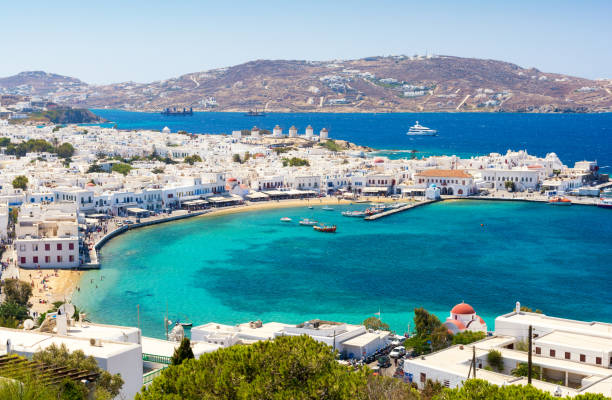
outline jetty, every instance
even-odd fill
[[[411,209],[439,201],[440,200],[426,200],[410,204],[397,208],[389,210],[369,216],[364,219],[370,221],[379,219],[384,217],[402,212]]]

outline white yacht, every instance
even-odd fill
[[[418,121],[417,120],[415,125],[409,128],[409,130],[406,134],[410,136],[437,136],[437,130],[431,129],[427,127],[420,125]]]

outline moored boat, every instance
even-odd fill
[[[420,125],[418,121],[417,120],[415,125],[409,128],[409,130],[406,134],[409,136],[437,136],[437,131],[424,126]]]
[[[299,223],[300,225],[305,226],[314,226],[319,223],[318,222],[318,221],[307,219],[309,218],[305,218],[299,221]]]
[[[324,206],[323,208],[322,206],[322,210],[329,211],[333,211],[333,208],[328,206]]]
[[[279,220],[282,222],[292,222],[292,219],[288,217],[284,217]]]
[[[341,213],[343,214],[342,215],[346,217],[365,217],[366,215],[365,211],[345,211]]]
[[[572,204],[570,200],[564,197],[560,196],[556,196],[554,197],[553,197],[548,200],[548,204],[555,205],[563,205],[567,206]]]
[[[336,225],[328,225],[322,224],[313,226],[314,231],[329,233],[333,233],[336,232]]]
[[[603,196],[597,204],[597,207],[603,208],[607,208],[612,209],[612,198],[603,198]]]

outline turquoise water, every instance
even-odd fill
[[[610,270],[612,255],[612,211],[592,207],[556,207],[543,204],[473,201],[455,201],[429,205],[373,222],[340,216],[340,210],[365,206],[335,207],[334,212],[302,207],[199,218],[131,231],[109,242],[101,251],[102,270],[85,273],[81,283],[81,292],[75,294],[74,302],[85,309],[95,322],[136,325],[139,304],[141,326],[145,335],[162,337],[166,306],[171,318],[189,319],[196,324],[212,321],[233,324],[256,319],[294,323],[316,318],[358,323],[381,309],[383,321],[402,334],[412,320],[412,308],[422,306],[444,319],[453,305],[463,300],[471,304],[493,329],[494,316],[511,311],[516,300],[554,316],[612,322],[612,310]],[[322,234],[296,224],[303,216],[338,225],[337,234]],[[291,217],[295,223],[285,224],[278,220],[285,215]]]

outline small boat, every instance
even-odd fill
[[[603,198],[603,196],[597,204],[597,207],[604,208],[608,208],[612,209],[612,198]]]
[[[180,325],[183,327],[192,327],[193,323],[191,322],[180,322]]]
[[[548,204],[555,205],[561,205],[568,206],[572,204],[570,200],[564,197],[560,196],[556,196],[554,197],[553,197],[548,200]]]
[[[346,217],[365,217],[366,215],[365,211],[345,211],[341,213],[343,214],[342,215]]]
[[[310,209],[313,209],[313,206],[309,206],[306,208]]]
[[[321,210],[329,211],[333,211],[333,208],[331,207],[325,206],[321,208],[323,209]]]
[[[336,225],[331,225],[331,226],[323,224],[318,225],[313,226],[314,231],[329,233],[335,233],[336,231]]]
[[[309,218],[306,218],[299,221],[299,224],[305,226],[314,226],[318,224],[318,221],[307,219]]]
[[[292,219],[288,217],[284,217],[279,220],[282,222],[292,222]]]

